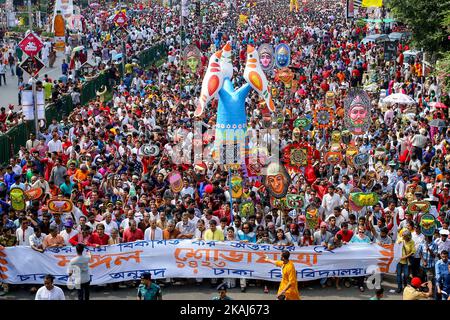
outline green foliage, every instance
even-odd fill
[[[395,18],[404,23],[410,28],[413,34],[413,44],[418,48],[422,48],[426,51],[439,54],[450,50],[450,41],[448,41],[449,30],[448,29],[450,19],[449,14],[449,10],[450,0],[391,0],[388,5],[393,11]]]
[[[441,85],[443,90],[442,89],[444,95],[450,92],[450,51],[444,53],[442,59],[439,60],[437,64],[436,69],[435,75],[436,75]]]

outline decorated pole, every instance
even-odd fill
[[[36,83],[36,79],[34,75],[31,75],[32,79],[32,91],[33,101],[32,105],[34,112],[34,122],[36,139],[39,139],[39,126],[38,113],[37,106]],[[32,8],[32,4],[31,0],[29,0],[28,3],[29,24],[30,32],[34,31],[33,30],[33,19]]]

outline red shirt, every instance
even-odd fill
[[[342,230],[338,231],[337,234],[340,234],[342,237],[342,241],[349,242],[353,236],[353,234],[354,234],[352,230],[347,230],[347,234],[344,234]]]
[[[133,242],[138,240],[142,240],[144,239],[144,235],[141,229],[137,228],[136,229],[134,232],[129,228],[128,228],[124,231],[123,236],[123,242]]]
[[[93,232],[95,233],[92,233],[90,241],[93,244],[104,245],[108,245],[109,236],[106,234],[104,234],[101,238],[97,232]]]
[[[79,243],[81,243],[88,246],[92,246],[95,245],[91,242],[92,236],[92,235],[85,237],[80,233],[71,238],[69,241],[73,246],[75,246]]]

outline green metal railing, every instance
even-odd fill
[[[0,163],[6,165],[11,157],[19,152],[21,146],[25,146],[26,142],[29,138],[29,134],[34,132],[34,121],[27,121],[12,128],[4,134],[0,134]],[[92,80],[85,82],[81,91],[80,98],[82,106],[83,105],[96,98],[96,92],[104,85],[109,88],[109,73],[101,73],[98,77]],[[55,118],[60,121],[64,114],[69,115],[74,108],[70,94],[63,96],[59,102],[60,107],[57,109],[57,104],[53,103],[46,106],[45,115],[48,124]],[[166,56],[167,50],[165,44],[161,43],[154,46],[147,50],[140,53],[139,58],[139,62],[140,66],[145,68],[150,66]],[[120,64],[118,69],[121,75],[124,73]]]

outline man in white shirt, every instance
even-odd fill
[[[406,174],[404,174],[402,180],[398,181],[396,185],[395,186],[395,192],[396,196],[400,199],[403,199],[405,195],[406,189],[406,183],[408,180],[408,175]]]
[[[123,220],[121,224],[120,223],[120,228],[122,231],[128,228],[129,226],[129,221],[131,220],[135,220],[137,226],[139,224],[140,220],[136,218],[135,218],[133,210],[129,210],[127,214],[127,218]]]
[[[181,221],[176,224],[176,228],[180,233],[179,237],[177,238],[184,239],[192,239],[195,233],[196,227],[196,226],[193,222],[189,221],[189,215],[186,211],[182,216],[182,221]]]
[[[341,199],[339,195],[333,192],[335,191],[333,186],[329,186],[328,189],[328,193],[323,196],[322,202],[322,206],[324,209],[325,218],[326,218],[333,213],[334,208],[340,206],[341,202]]]
[[[350,178],[346,175],[345,174],[342,178],[342,183],[340,183],[337,187],[341,189],[344,193],[347,197],[348,196],[352,187],[349,183]]]
[[[105,226],[105,233],[109,235],[111,234],[111,231],[115,229],[118,230],[118,226],[116,222],[114,221],[112,221],[112,214],[108,212],[105,215],[105,220],[99,222]]]
[[[45,276],[44,281],[44,286],[38,289],[36,293],[35,300],[65,300],[65,296],[63,291],[62,289],[58,287],[53,285],[53,283],[54,277],[49,274]]]
[[[216,221],[216,225],[220,225],[220,221],[218,217],[213,215],[213,213],[211,209],[207,209],[207,211],[202,215],[201,219],[204,220],[206,229],[209,229],[209,223],[211,220],[215,220]]]
[[[150,213],[149,211],[150,219],[153,219],[158,220],[160,217],[156,204],[153,201],[150,205],[151,212],[150,210]]]
[[[65,230],[61,231],[60,234],[63,238],[66,246],[70,246],[69,240],[74,236],[78,234],[78,230],[77,232],[74,228],[73,230],[73,223],[71,220],[67,220],[64,224]]]
[[[163,238],[163,230],[158,227],[157,226],[157,221],[155,218],[151,218],[150,221],[150,227],[145,230],[144,236],[144,240],[162,240]]]
[[[32,227],[30,227],[27,218],[20,218],[19,223],[20,221],[20,227],[16,231],[17,245],[20,246],[30,246],[30,238],[34,233],[34,231]]]
[[[63,152],[62,143],[57,133],[54,133],[53,135],[53,139],[48,142],[48,146],[49,150],[48,151],[52,153],[53,152]]]

